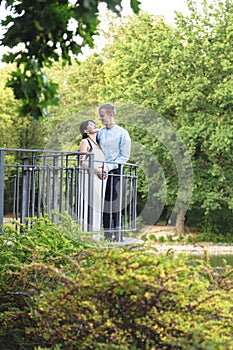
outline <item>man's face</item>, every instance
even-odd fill
[[[99,118],[101,122],[103,125],[107,125],[112,123],[114,118],[112,112],[111,114],[107,114],[107,113],[106,109],[100,109],[99,112]]]

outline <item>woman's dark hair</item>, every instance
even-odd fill
[[[80,131],[82,135],[83,140],[84,139],[88,137],[87,133],[85,131],[90,121],[91,122],[96,123],[92,120],[85,120],[87,121],[83,121],[80,125]]]

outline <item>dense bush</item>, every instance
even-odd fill
[[[47,221],[38,220],[31,229],[21,235],[9,230],[1,236],[1,251],[0,258],[1,264],[0,291],[1,306],[0,311],[0,349],[123,349],[154,349],[158,350],[199,349],[207,350],[214,349],[233,349],[233,332],[232,301],[233,293],[232,270],[227,268],[223,275],[219,275],[211,269],[207,262],[201,261],[190,262],[186,256],[158,255],[153,249],[113,249],[109,247],[92,247],[68,238],[56,227]]]
[[[221,209],[210,211],[206,216],[202,208],[189,210],[186,216],[186,225],[192,229],[199,232],[211,234],[211,241],[219,242],[232,243],[233,241],[232,232],[233,234],[233,219],[232,210],[228,209],[229,208],[223,206]],[[207,235],[205,239],[207,239]]]

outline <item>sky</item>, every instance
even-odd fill
[[[172,25],[174,16],[174,11],[182,12],[183,14],[187,13],[187,7],[185,1],[186,0],[140,0],[141,2],[140,9],[151,14],[156,15],[160,15],[164,16],[166,22],[171,23]],[[132,13],[132,11],[130,7],[130,0],[122,0],[123,12],[126,15]],[[1,2],[0,11],[0,19],[2,19],[6,16],[6,12]],[[0,61],[2,55],[6,50],[2,47],[0,47]],[[2,35],[3,31],[0,25],[0,38]],[[0,62],[0,68],[1,66],[1,60]],[[88,50],[85,51],[88,52]]]
[[[141,3],[139,7],[143,11],[153,15],[159,15],[163,16],[165,21],[170,24],[173,24],[174,22],[175,11],[180,12],[184,14],[188,13],[187,5],[185,0],[140,0]],[[130,6],[130,0],[122,0],[121,4],[123,8],[122,14],[127,16],[133,13],[133,12]],[[99,36],[95,37],[95,49],[100,50],[104,47],[105,43],[104,44],[104,39]],[[78,55],[78,59],[82,60],[86,58],[93,50],[86,47],[82,49],[83,55]],[[106,4],[100,4],[99,9],[102,16],[100,17],[104,18],[103,14],[106,9]],[[104,22],[101,28],[105,27]],[[196,0],[197,3],[202,0]]]
[[[174,11],[182,12],[183,14],[187,13],[187,7],[185,1],[186,0],[140,0],[141,2],[140,9],[151,14],[156,15],[160,15],[164,16],[165,20],[170,23],[174,22],[173,21],[174,15]],[[130,12],[130,0],[122,0],[122,4],[125,12]]]

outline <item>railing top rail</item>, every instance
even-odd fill
[[[40,157],[45,157],[50,156],[50,157],[54,155],[68,156],[72,156],[89,155],[87,156],[94,154],[93,152],[81,152],[58,150],[50,150],[32,149],[28,149],[8,148],[0,148],[0,151],[9,152],[15,152],[34,153],[41,153],[37,156]],[[104,162],[107,164],[121,165],[129,167],[137,167],[137,165],[132,163],[128,163],[110,162]],[[25,156],[23,157],[28,157],[26,156]]]
[[[72,151],[72,152],[61,150],[49,150],[33,149],[23,149],[19,148],[21,149],[15,148],[0,148],[0,151],[16,151],[23,152],[46,153],[51,153],[51,152],[56,153],[73,154],[77,154],[82,152],[76,152]]]

